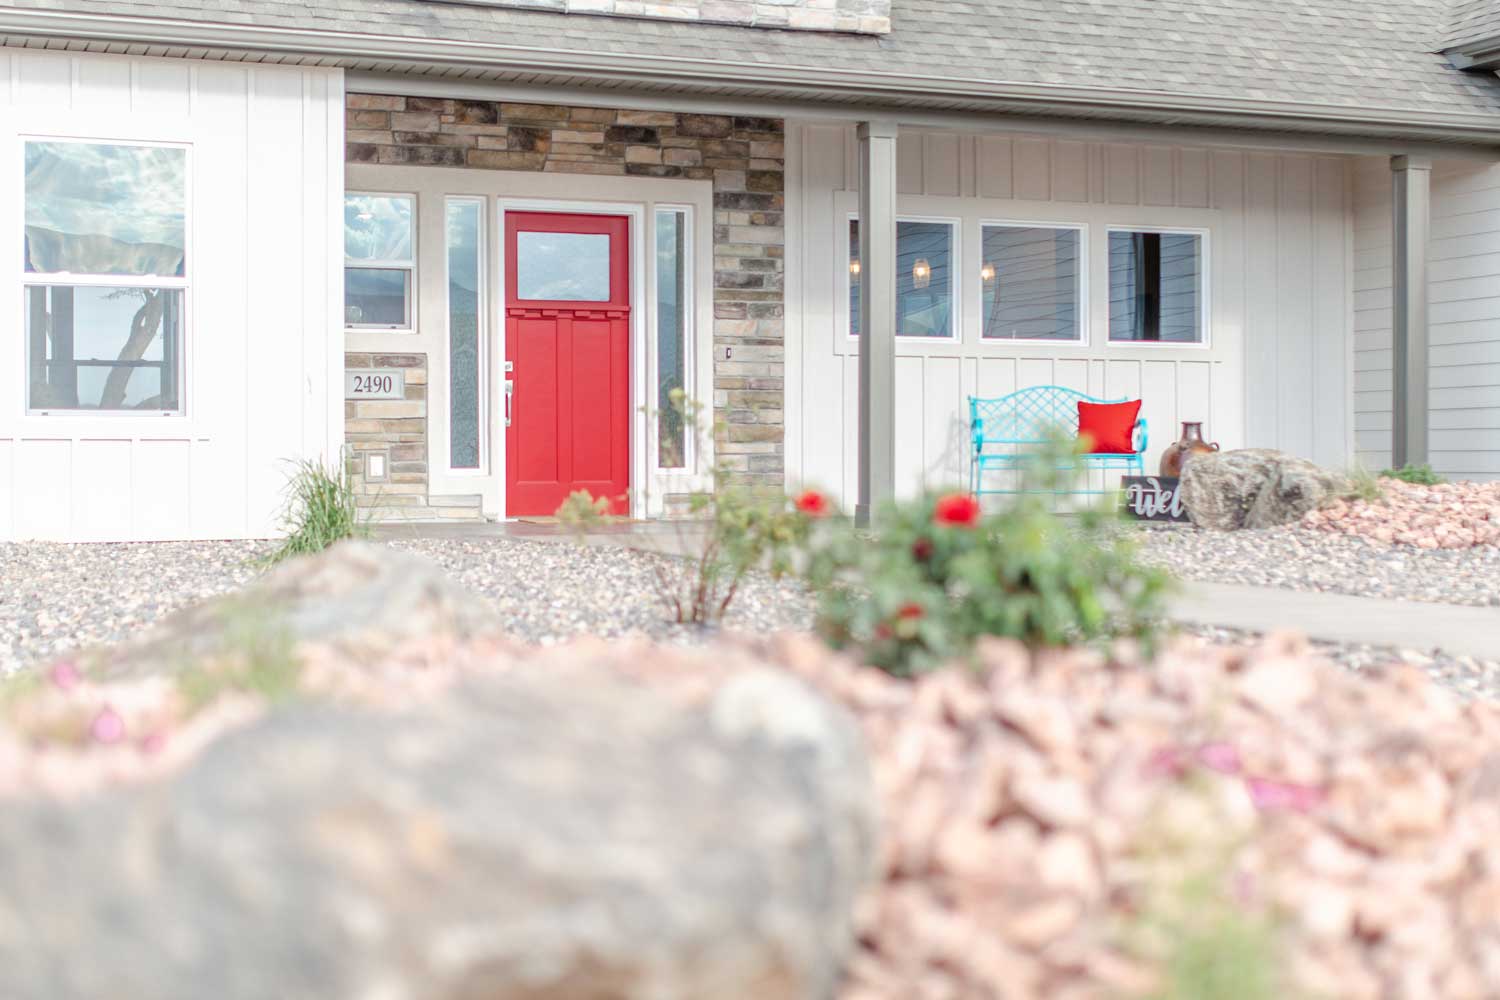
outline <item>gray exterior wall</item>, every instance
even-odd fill
[[[1500,166],[1470,161],[1437,161],[1433,168],[1431,238],[1429,248],[1429,454],[1434,470],[1456,479],[1500,480]],[[1392,438],[1392,176],[1387,158],[1361,158],[1356,171],[1354,400],[1357,452],[1363,465],[1377,470],[1390,465]]]

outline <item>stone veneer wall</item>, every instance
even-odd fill
[[[714,410],[725,426],[717,447],[723,463],[741,480],[779,489],[784,479],[784,122],[776,119],[359,94],[347,97],[347,159],[355,163],[426,165],[598,175],[624,175],[711,180],[714,193]],[[588,182],[582,181],[579,196],[588,197]]]
[[[405,373],[405,391],[403,400],[345,400],[345,441],[358,505],[369,515],[382,521],[450,519],[475,519],[481,516],[479,497],[433,498],[428,497],[427,430],[427,363],[426,354],[398,353],[345,353],[345,370],[401,368]],[[365,479],[367,454],[372,451],[389,452],[386,481],[370,482]]]
[[[607,15],[680,21],[719,23],[783,29],[886,34],[891,30],[891,0],[470,0],[487,5],[582,14]]]

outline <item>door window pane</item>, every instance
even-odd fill
[[[174,411],[179,409],[183,293],[182,289],[50,285],[25,288],[25,323],[28,339],[28,407],[33,410],[131,410]]]
[[[345,268],[346,323],[350,326],[396,328],[407,328],[409,315],[408,306],[411,271],[402,269]]]
[[[471,199],[450,199],[447,204],[446,227],[450,393],[450,467],[471,469],[480,467],[480,341],[482,294],[481,246],[483,201]]]
[[[896,271],[897,293],[897,336],[943,338],[953,336],[954,273],[954,225],[944,222],[899,221],[897,225]],[[850,220],[850,302],[851,334],[858,335],[860,331],[859,286],[865,275],[859,256],[859,220]]]
[[[187,153],[181,148],[71,142],[27,141],[25,148],[25,200],[24,256],[26,272],[185,277]]]
[[[664,210],[656,212],[658,389],[658,466],[664,469],[682,469],[686,463],[686,433],[682,413],[672,398],[674,392],[685,391],[687,307],[687,268],[686,245],[687,213],[682,210]]]
[[[412,262],[414,249],[413,226],[413,197],[405,195],[384,195],[350,194],[345,197],[345,255],[348,262]]]
[[[1081,341],[1081,303],[1080,232],[1075,229],[1009,226],[983,226],[981,271],[984,337],[992,339]]]
[[[517,298],[528,300],[578,301],[608,301],[610,297],[610,237],[605,234],[586,234],[519,231],[517,235]]]
[[[1203,297],[1202,236],[1195,234],[1132,232],[1111,232],[1109,236],[1110,266],[1110,341],[1202,343],[1204,338],[1202,309]]]

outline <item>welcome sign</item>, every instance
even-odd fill
[[[1183,507],[1180,494],[1180,479],[1173,477],[1144,477],[1128,476],[1122,478],[1125,510],[1133,519],[1160,522],[1187,522],[1189,519]]]

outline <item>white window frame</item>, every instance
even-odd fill
[[[684,380],[683,390],[688,400],[702,403],[711,415],[712,399],[702,400],[695,394],[697,353],[695,320],[696,316],[694,206],[684,203],[656,202],[651,207],[651,230],[647,249],[651,257],[650,322],[651,383],[652,397],[648,407],[658,407],[661,370],[659,342],[660,303],[658,298],[659,276],[656,272],[658,261],[656,252],[658,215],[665,212],[681,213],[683,239],[682,263],[684,268],[683,301],[678,304],[683,325],[682,364]],[[680,476],[692,474],[697,467],[698,440],[691,428],[684,425],[683,466],[667,467],[660,465],[660,418],[650,421],[649,443],[652,473]]]
[[[340,306],[345,333],[415,333],[419,308],[417,299],[419,286],[417,268],[420,251],[419,196],[416,192],[398,191],[347,190],[344,195],[344,206],[350,197],[405,198],[411,201],[411,255],[409,261],[391,260],[365,260],[351,261],[347,254],[347,243],[344,244],[344,273],[351,269],[368,270],[389,270],[405,272],[406,289],[405,318],[401,325],[350,323],[347,318],[347,291]]]
[[[489,475],[490,420],[489,383],[490,346],[490,296],[489,251],[490,199],[484,195],[448,194],[442,198],[444,239],[443,255],[444,295],[444,339],[446,347],[447,403],[445,452],[448,473],[456,477],[480,477]],[[448,206],[456,202],[476,205],[479,210],[479,227],[477,237],[478,296],[477,307],[477,375],[478,463],[474,466],[452,466],[453,430],[453,382],[451,278],[447,234]],[[414,236],[418,227],[414,216]],[[429,358],[429,378],[433,366]],[[429,412],[429,428],[433,418]]]
[[[963,219],[958,217],[902,214],[897,217],[897,243],[899,248],[899,225],[903,222],[945,224],[950,229],[952,261],[949,278],[949,287],[951,307],[950,330],[948,336],[934,337],[902,334],[897,330],[895,338],[906,343],[947,344],[961,342],[963,325],[961,293],[963,285],[960,277],[963,272]],[[847,248],[849,229],[847,222],[860,222],[858,213],[849,213],[838,244],[846,250],[839,256],[844,262],[842,269],[842,301],[847,304],[848,315],[844,332],[846,343],[857,344],[861,336],[853,332],[852,283]]]
[[[23,334],[22,364],[20,372],[25,415],[56,419],[184,419],[188,413],[188,365],[192,310],[190,281],[193,274],[193,152],[191,143],[109,137],[87,137],[30,132],[18,136],[20,221],[22,233],[16,234],[23,242],[26,212],[25,163],[26,145],[31,142],[101,146],[125,146],[181,149],[184,154],[184,221],[183,276],[139,275],[97,275],[66,272],[27,272],[24,257],[21,261],[22,314],[18,324]],[[170,410],[78,408],[74,409],[35,407],[31,405],[31,344],[24,317],[29,288],[53,286],[168,289],[182,291],[181,326],[176,371],[178,407]]]
[[[1111,224],[1105,227],[1103,271],[1105,284],[1103,321],[1106,347],[1136,347],[1152,350],[1168,349],[1207,350],[1212,346],[1211,302],[1212,286],[1211,245],[1210,231],[1206,228],[1177,226]],[[1200,313],[1199,320],[1202,336],[1200,340],[1191,342],[1158,340],[1154,341],[1113,338],[1109,306],[1110,298],[1110,236],[1115,233],[1143,233],[1165,235],[1192,235],[1200,238]]]
[[[974,273],[980,287],[978,335],[980,343],[986,345],[1016,345],[1066,347],[1088,347],[1090,326],[1089,315],[1091,307],[1090,292],[1090,226],[1080,222],[1036,221],[1005,218],[992,219],[983,218],[978,221],[978,259],[979,269]],[[1074,337],[1069,339],[985,337],[984,289],[981,271],[984,264],[984,236],[987,228],[1050,229],[1078,232],[1078,314]]]

